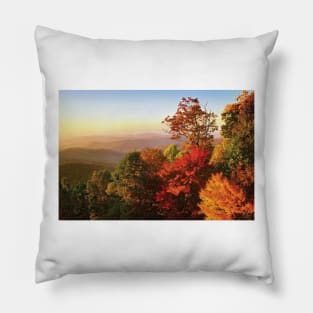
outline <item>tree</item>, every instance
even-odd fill
[[[66,219],[71,217],[72,212],[71,207],[72,197],[70,187],[65,177],[63,177],[61,181],[59,183],[59,218],[62,219]]]
[[[207,111],[206,107],[202,107],[198,99],[189,97],[185,98],[183,97],[179,103],[176,113],[172,116],[167,116],[162,122],[169,127],[168,131],[171,135],[171,139],[178,139],[182,137],[186,138],[186,145],[200,148],[210,150],[213,142],[213,134],[218,128],[216,124],[216,119],[217,115],[211,111]]]
[[[59,183],[59,217],[61,220],[66,219],[89,219],[89,210],[88,205],[86,188],[86,184],[82,183],[75,184],[73,186],[67,183],[65,178]]]
[[[149,172],[153,175],[158,172],[161,168],[166,158],[163,154],[162,150],[161,150],[157,148],[146,148],[141,151],[141,157],[143,161],[147,164],[149,168]]]
[[[145,148],[141,153],[141,157],[146,164],[146,170],[144,174],[145,176],[145,183],[144,198],[145,196],[144,206],[145,218],[161,218],[157,211],[158,204],[156,201],[156,195],[161,189],[163,181],[160,176],[160,172],[166,160],[165,156],[163,154],[162,150],[155,148]]]
[[[220,172],[227,176],[230,175],[230,169],[227,162],[226,155],[226,148],[228,144],[228,139],[223,137],[222,141],[214,146],[212,154],[209,163],[213,168],[215,173]]]
[[[169,145],[168,145],[166,149],[165,149],[163,153],[165,158],[166,158],[168,162],[172,163],[178,155],[181,152],[175,144],[171,144]]]
[[[199,216],[199,209],[197,205],[199,201],[199,191],[204,185],[209,175],[210,171],[208,161],[209,151],[196,147],[192,147],[190,151],[186,152],[182,157],[176,159],[173,163],[165,162],[160,173],[163,183],[162,189],[157,193],[156,198],[158,205],[160,214],[169,219],[197,219],[202,218],[201,213]]]
[[[144,190],[145,178],[144,174],[147,169],[146,163],[142,160],[140,156],[140,152],[132,152],[127,154],[124,158],[119,164],[112,174],[112,183],[109,184],[108,189],[109,193],[114,193],[120,196],[125,202],[133,204],[137,204],[141,201]]]
[[[254,92],[243,91],[236,99],[235,102],[226,106],[222,114],[222,120],[224,123],[221,128],[221,133],[223,137],[223,141],[220,145],[215,147],[212,157],[210,162],[227,177],[244,189],[249,200],[253,202],[254,194]]]
[[[111,173],[107,170],[101,170],[97,171],[93,171],[91,178],[87,182],[87,188],[89,208],[91,212],[94,219],[97,218],[105,217],[106,211],[106,202],[108,198],[106,191],[106,189],[111,180]]]
[[[222,114],[222,120],[225,122],[221,129],[223,137],[226,138],[236,138],[238,142],[237,143],[240,149],[242,149],[245,154],[245,157],[252,161],[254,154],[254,92],[243,91],[242,94],[237,97],[235,103],[226,105],[226,106]]]
[[[206,219],[215,220],[244,219],[253,219],[254,215],[254,209],[253,204],[247,201],[245,193],[242,189],[230,181],[220,173],[212,175],[205,187],[200,192],[200,201],[199,206]]]
[[[160,190],[161,180],[158,174],[163,162],[164,157],[161,151],[157,149],[145,149],[142,153],[138,152],[134,152],[128,153],[120,163],[112,174],[112,181],[107,188],[107,192],[111,197],[111,201],[115,196],[115,204],[117,200],[125,202],[124,208],[128,208],[128,219],[158,218],[155,208],[155,193]]]

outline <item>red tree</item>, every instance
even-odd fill
[[[156,200],[158,203],[160,214],[170,219],[194,219],[203,217],[199,213],[199,209],[197,205],[199,202],[199,191],[205,184],[209,175],[210,171],[208,163],[209,151],[196,147],[191,147],[190,151],[186,152],[182,157],[176,159],[172,164],[165,161],[159,175],[163,181],[163,185],[161,191],[157,193]]]

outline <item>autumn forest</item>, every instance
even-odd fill
[[[60,96],[59,202],[59,220],[254,220],[254,91],[220,92],[201,91],[198,98],[195,91],[140,93],[140,91],[127,93],[81,92],[72,93],[64,91]],[[105,101],[112,103],[109,108]]]

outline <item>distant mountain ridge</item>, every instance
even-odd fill
[[[158,147],[162,149],[168,145],[172,143],[181,144],[182,140],[172,140],[169,134],[163,133],[142,133],[138,134],[120,135],[112,136],[111,135],[105,136],[86,136],[76,137],[68,139],[64,139],[60,141],[60,150],[71,148],[77,148],[100,149],[109,149],[125,153],[134,150],[141,150],[147,147]]]
[[[180,147],[182,146],[183,139],[175,140],[171,139],[169,134],[149,133],[143,133],[141,134],[131,134],[128,136],[85,136],[73,138],[60,142],[60,146],[59,159],[60,165],[72,163],[97,164],[104,165],[107,167],[114,167],[123,158],[126,153],[133,151],[140,151],[148,147],[152,147],[161,149],[165,149],[169,145],[173,143]],[[215,143],[220,142],[221,137],[217,136],[215,139]]]
[[[59,156],[59,162],[61,166],[63,164],[76,163],[97,164],[102,165],[106,165],[110,167],[114,166],[117,163],[122,159],[125,154],[120,152],[115,151],[108,149],[98,149],[76,148],[71,148],[60,151]]]

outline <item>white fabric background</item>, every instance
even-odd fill
[[[172,312],[263,312],[292,311],[311,312],[313,306],[310,299],[313,255],[312,241],[313,235],[312,221],[311,184],[313,150],[310,138],[312,131],[311,76],[313,46],[309,29],[312,28],[310,1],[287,2],[283,1],[220,1],[213,4],[208,1],[94,1],[41,1],[37,0],[21,1],[12,0],[2,3],[0,14],[1,48],[0,52],[1,120],[1,197],[2,221],[0,230],[1,256],[1,311],[12,312],[30,311],[35,312],[103,311]],[[276,283],[270,287],[252,280],[228,274],[108,274],[70,277],[48,284],[36,286],[34,282],[34,260],[37,252],[42,203],[44,158],[43,115],[40,92],[41,85],[33,36],[35,24],[42,24],[69,31],[95,37],[139,39],[168,38],[201,40],[225,37],[252,36],[274,29],[280,29],[280,34],[272,61],[267,110],[267,146],[268,212]]]

